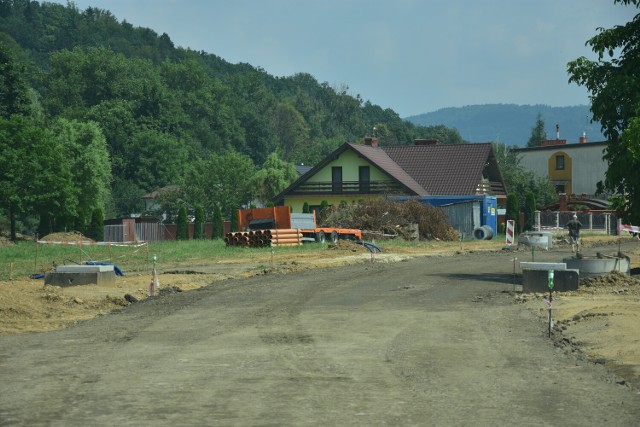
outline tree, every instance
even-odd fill
[[[156,195],[153,201],[153,208],[150,209],[149,213],[163,218],[165,223],[173,223],[176,221],[176,217],[180,209],[185,203],[183,190],[179,186],[175,185],[168,185],[157,190]]]
[[[238,208],[249,205],[255,193],[254,182],[255,166],[249,157],[233,151],[229,151],[221,155],[211,153],[207,159],[194,162],[188,172],[185,182],[185,188],[188,199],[193,202],[202,203],[206,212],[213,212],[215,205],[219,206],[224,216],[231,217]]]
[[[526,146],[529,147],[537,147],[541,145],[543,140],[547,140],[547,134],[545,130],[545,123],[541,113],[538,113],[534,127],[532,127],[531,134]]]
[[[274,152],[268,156],[262,167],[255,175],[253,184],[257,197],[264,203],[271,201],[280,193],[296,180],[298,176],[294,165],[280,159],[278,153]]]
[[[603,156],[608,163],[608,169],[605,175],[605,180],[597,185],[600,193],[613,192],[622,197],[615,197],[614,207],[622,212],[626,220],[634,224],[640,223],[640,158],[634,148],[637,143],[637,129],[634,124],[640,116],[640,73],[640,14],[636,14],[631,22],[608,29],[599,28],[598,33],[586,43],[598,57],[595,62],[582,57],[568,63],[569,81],[585,87],[590,92],[592,120],[601,123],[604,135],[610,140]],[[621,4],[640,8],[640,0],[614,0],[614,4]]]
[[[214,210],[213,218],[213,222],[212,239],[219,239],[223,237],[224,230],[223,227],[223,220],[221,211],[219,206],[216,203]]]
[[[283,156],[286,161],[297,163],[308,161],[307,158],[309,149],[309,129],[303,116],[297,111],[293,105],[286,103],[280,103],[276,109],[275,114],[275,130],[283,152]]]
[[[197,206],[195,210],[194,226],[194,230],[193,239],[195,240],[204,238],[204,220],[205,216],[203,206]]]
[[[91,238],[96,241],[104,241],[104,216],[103,212],[101,208],[95,208],[92,213],[89,232]]]
[[[5,43],[0,41],[0,117],[8,118],[12,115],[17,114],[22,115],[27,114],[29,105],[28,87],[25,76],[26,72],[24,66],[18,63],[12,50]]]
[[[76,219],[81,216],[88,217],[94,209],[99,208],[103,210],[109,199],[112,179],[111,165],[105,139],[98,125],[92,122],[86,123],[75,120],[68,120],[60,118],[54,122],[49,131],[51,140],[58,141],[65,155],[72,178],[72,187],[77,204],[73,206]]]
[[[535,194],[531,191],[526,192],[524,209],[525,217],[525,230],[533,230],[535,222],[536,200]]]
[[[493,143],[493,147],[501,173],[508,191],[517,194],[526,194],[530,192],[535,195],[537,206],[544,206],[556,201],[558,197],[554,184],[546,177],[537,176],[534,172],[524,169],[520,164],[520,155],[516,152],[517,146],[509,147],[501,143]]]
[[[0,119],[0,189],[0,207],[9,219],[12,239],[16,239],[16,221],[25,215],[33,215],[37,213],[47,213],[69,218],[75,218],[77,198],[73,188],[73,180],[68,161],[62,146],[54,139],[50,139],[43,130],[33,126],[29,120],[23,117],[15,115],[8,119]],[[52,229],[51,223],[47,228]]]
[[[133,136],[130,149],[131,167],[128,171],[126,177],[140,187],[150,191],[155,188],[159,188],[171,184],[180,184],[184,168],[189,158],[189,148],[174,135],[152,129],[146,128],[139,131]]]
[[[189,240],[187,211],[185,206],[181,205],[179,209],[177,218],[176,223],[176,240]]]

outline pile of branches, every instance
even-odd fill
[[[401,237],[408,240],[414,238],[414,227],[417,223],[419,239],[427,240],[455,240],[459,238],[458,232],[450,226],[448,219],[445,213],[436,207],[411,199],[405,202],[396,202],[385,199],[372,199],[353,205],[339,205],[329,207],[322,211],[320,217],[321,226],[328,227],[353,228],[361,229],[365,235],[388,237]]]

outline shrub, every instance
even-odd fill
[[[224,231],[223,226],[223,222],[221,210],[219,206],[215,204],[213,218],[213,222],[212,239],[222,239]]]
[[[188,229],[188,223],[186,207],[184,205],[180,205],[176,223],[176,240],[189,240]]]
[[[102,209],[96,207],[92,213],[89,231],[90,236],[93,240],[98,241],[104,241],[104,215]]]
[[[535,221],[536,199],[535,194],[530,191],[526,193],[525,204],[525,230],[533,230],[534,225]]]
[[[204,210],[202,206],[197,206],[195,211],[194,226],[194,230],[193,239],[203,239],[204,237]]]

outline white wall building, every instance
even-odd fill
[[[539,147],[523,148],[516,150],[520,155],[520,165],[524,168],[532,171],[542,177],[548,177],[556,186],[558,193],[581,195],[595,195],[598,181],[604,181],[608,165],[603,159],[604,151],[607,145],[607,141],[587,143],[584,136],[580,143],[568,144],[566,140],[560,139],[543,141],[543,145]]]

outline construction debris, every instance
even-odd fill
[[[363,238],[373,238],[378,239],[400,237],[407,240],[416,240],[416,225],[418,238],[426,240],[457,240],[459,236],[458,232],[451,226],[445,213],[436,207],[413,200],[400,203],[385,199],[371,199],[352,205],[343,204],[326,208],[320,215],[321,226],[363,229]]]

